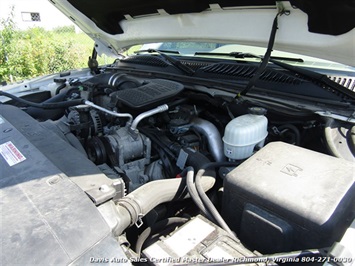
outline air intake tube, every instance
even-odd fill
[[[117,73],[104,73],[95,76],[87,80],[85,83],[90,84],[97,84],[104,85],[116,88],[125,89],[131,88],[135,88],[141,85],[142,84],[138,81],[134,79],[129,77],[125,74]]]
[[[114,232],[116,236],[120,235],[125,229],[135,224],[140,222],[140,219],[157,206],[162,203],[186,198],[190,197],[186,190],[186,179],[182,178],[175,178],[173,179],[159,180],[148,183],[140,187],[128,195],[119,200],[116,205],[117,215],[118,220]],[[185,151],[189,154],[187,164],[192,166],[197,170],[210,161],[206,157],[198,152],[186,149]],[[215,183],[215,171],[206,171],[200,180],[204,191],[207,191],[212,188]]]

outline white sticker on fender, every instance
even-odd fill
[[[11,166],[15,165],[25,160],[26,160],[26,158],[16,147],[11,141],[9,141],[0,145],[0,153],[7,163]]]

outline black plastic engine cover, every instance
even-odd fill
[[[281,142],[275,142],[267,145],[250,158],[228,174],[224,181],[223,209],[222,214],[231,228],[238,232],[238,236],[249,247],[264,253],[270,253],[311,248],[322,248],[330,246],[336,241],[340,239],[347,228],[355,217],[355,189],[354,182],[355,164],[351,162],[315,152]]]
[[[152,79],[145,84],[139,87],[135,88],[127,89],[115,92],[111,94],[111,97],[114,97],[116,101],[117,101],[132,108],[145,108],[154,107],[172,97],[180,93],[185,87],[180,83],[168,80],[160,79]]]

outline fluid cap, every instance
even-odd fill
[[[259,107],[251,107],[249,108],[248,109],[248,113],[254,115],[264,115],[268,112],[267,111],[265,108]]]

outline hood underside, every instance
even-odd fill
[[[207,41],[223,43],[230,43],[266,47],[271,29],[272,22],[280,6],[275,1],[263,0],[218,0],[214,1],[206,0],[191,0],[168,1],[159,0],[151,1],[134,0],[116,1],[112,0],[96,1],[74,0],[53,0],[52,3],[78,25],[85,32],[96,41],[98,53],[117,54],[122,48],[136,44],[171,41]],[[290,13],[279,18],[279,29],[276,37],[274,49],[317,57],[349,65],[355,66],[355,1],[319,1],[292,0],[279,2]]]

